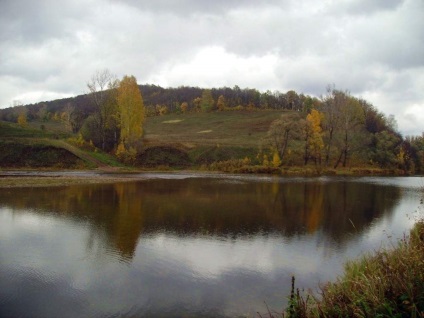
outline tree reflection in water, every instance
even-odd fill
[[[337,179],[287,179],[277,178],[267,182],[227,178],[190,178],[186,179],[156,179],[108,185],[71,186],[58,188],[48,188],[0,189],[0,201],[2,206],[11,208],[16,213],[29,210],[42,214],[52,214],[72,219],[78,222],[87,222],[90,228],[91,237],[87,245],[92,249],[95,241],[100,239],[107,248],[116,253],[125,261],[129,261],[133,258],[140,236],[158,233],[170,233],[180,236],[190,236],[203,235],[235,238],[244,236],[280,234],[289,239],[294,236],[311,234],[319,232],[323,238],[341,244],[365,230],[374,219],[390,212],[400,197],[400,188],[393,186],[380,186]]]

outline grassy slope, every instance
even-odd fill
[[[155,148],[147,154],[143,163],[151,167],[160,165],[179,166],[185,166],[235,158],[252,157],[256,155],[272,121],[287,113],[279,111],[229,111],[225,112],[172,114],[147,118],[145,124],[145,134],[144,143],[149,149]],[[5,123],[0,123],[0,139],[27,144],[42,144],[65,149],[82,159],[90,168],[97,167],[106,168],[110,166],[117,166],[116,162],[111,162],[109,156],[96,153],[83,151],[65,141],[70,135],[61,122],[48,122],[32,121],[26,128],[22,128],[15,124]]]
[[[224,146],[259,147],[272,121],[278,118],[283,114],[289,112],[273,111],[230,111],[228,112],[196,113],[182,114],[171,114],[163,116],[153,117],[147,118],[145,125],[145,140],[147,145],[158,144],[164,144],[175,145],[176,143],[190,148],[197,146]]]
[[[58,123],[49,123],[31,122],[27,127],[23,128],[15,124],[0,122],[0,145],[8,151],[10,156],[20,156],[21,158],[16,158],[16,165],[13,167],[32,167],[31,158],[22,158],[30,152],[33,153],[34,160],[41,161],[45,160],[45,165],[37,161],[37,166],[42,167],[62,167],[60,162],[55,164],[49,161],[59,153],[71,160],[72,155],[80,159],[79,163],[75,161],[77,165],[73,167],[86,168],[97,168],[107,169],[113,166],[119,166],[116,160],[107,154],[89,152],[82,150],[67,142],[65,138],[71,136],[66,131],[63,126]],[[38,128],[41,124],[45,125],[45,131]],[[66,152],[70,153],[67,156]],[[13,147],[16,149],[9,149]],[[52,128],[51,130],[46,127]]]
[[[218,161],[224,161],[232,159],[241,159],[247,157],[251,159],[255,158],[272,121],[289,112],[275,111],[228,111],[224,112],[199,113],[177,114],[169,114],[162,116],[146,118],[145,127],[145,137],[144,142],[147,149],[141,157],[139,164],[143,166],[167,166],[180,167],[206,164]]]

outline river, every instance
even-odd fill
[[[265,314],[268,308],[281,312],[289,295],[291,277],[295,275],[297,288],[315,290],[320,283],[335,280],[343,271],[343,263],[381,247],[393,244],[409,230],[418,214],[423,184],[422,177],[328,177],[306,178],[189,173],[146,173],[137,176],[137,180],[112,184],[80,185],[76,186],[0,189],[0,317],[256,317],[258,312]]]

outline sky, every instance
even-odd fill
[[[318,97],[325,94],[327,85],[334,85],[337,89],[349,91],[353,96],[365,99],[386,115],[395,115],[400,132],[406,135],[422,135],[424,119],[424,0],[178,0],[0,0],[0,108],[9,107],[19,102],[24,104],[45,101],[87,93],[87,83],[95,72],[107,69],[118,76],[135,75],[139,84],[156,84],[164,87],[195,86],[204,88],[236,86],[283,92],[290,90]]]

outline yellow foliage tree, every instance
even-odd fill
[[[17,121],[18,124],[22,127],[26,127],[28,125],[27,120],[26,112],[25,111],[21,111],[18,116]]]
[[[183,102],[180,107],[182,112],[182,113],[186,113],[188,110],[188,104],[187,102]]]
[[[277,151],[275,151],[273,155],[273,158],[272,163],[273,167],[277,168],[280,167],[282,162]]]
[[[322,137],[322,130],[321,123],[324,117],[324,115],[320,112],[315,109],[312,109],[311,113],[307,115],[306,119],[309,124],[308,126],[310,130],[309,135],[309,140],[308,140],[312,156],[316,165],[317,163],[321,164],[321,154],[324,147],[324,143]]]
[[[168,113],[168,107],[165,105],[159,105],[159,104],[155,106],[156,111],[159,116],[162,116]]]
[[[145,118],[145,111],[142,97],[135,77],[133,76],[124,76],[118,87],[117,96],[117,101],[119,109],[119,113],[121,134],[120,136],[122,145],[117,148],[122,152],[122,146],[123,146],[126,152],[133,151],[141,140],[143,133],[143,125]]]

